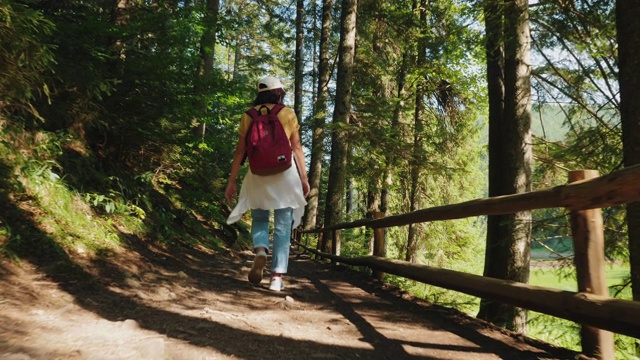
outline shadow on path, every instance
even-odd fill
[[[0,220],[18,236],[11,238],[2,246],[33,264],[73,298],[77,305],[109,321],[135,320],[142,328],[166,336],[169,341],[183,342],[237,359],[300,359],[319,358],[362,359],[433,359],[448,358],[429,355],[414,355],[407,350],[407,346],[427,351],[464,352],[471,358],[534,359],[572,359],[575,353],[537,344],[537,352],[525,350],[512,344],[483,335],[484,326],[469,319],[435,307],[422,307],[382,291],[360,274],[349,271],[333,271],[325,264],[315,262],[304,256],[292,257],[290,279],[297,279],[301,289],[307,288],[311,293],[302,300],[308,311],[330,310],[352,323],[361,336],[358,340],[371,346],[348,346],[327,344],[327,339],[293,338],[249,330],[243,321],[222,323],[211,318],[186,315],[171,311],[167,303],[151,305],[112,288],[131,290],[126,280],[132,275],[108,257],[99,259],[90,265],[77,263],[46,233],[37,226],[36,214],[16,203],[6,190],[14,184],[8,182],[8,168],[0,162],[0,190]],[[203,292],[217,293],[227,306],[236,306],[236,312],[265,310],[258,302],[272,302],[283,297],[248,285],[244,278],[247,259],[241,256],[223,255],[187,247],[163,248],[132,236],[123,235],[124,243],[144,261],[148,267],[164,271],[183,272],[191,289],[189,294],[197,297]],[[389,337],[373,323],[377,319],[382,319],[393,326],[412,323],[416,326],[448,332],[468,341],[468,344],[438,344],[436,339],[430,343]],[[346,296],[343,292],[353,288],[353,294]],[[160,278],[153,286],[159,286],[164,279]],[[341,285],[340,291],[336,291],[335,284]]]
[[[330,265],[314,262],[304,255],[297,262],[304,262],[303,266],[294,262],[294,268],[310,267],[310,263],[314,263],[315,268],[307,272],[318,274],[316,279],[302,270],[322,295],[323,299],[332,305],[334,309],[356,326],[362,335],[362,340],[372,345],[376,352],[388,354],[389,358],[412,358],[405,348],[410,347],[426,350],[441,350],[445,352],[460,352],[468,354],[468,358],[477,358],[485,354],[492,354],[501,359],[574,359],[578,353],[514,334],[485,322],[477,320],[455,310],[403,299],[393,293],[382,289],[381,284],[363,274],[342,267],[337,270]],[[407,327],[411,329],[418,327],[425,330],[432,330],[435,336],[440,332],[446,332],[458,337],[463,341],[456,343],[439,343],[431,338],[425,338],[425,341],[405,340],[386,336],[377,328],[379,320],[389,324],[381,324],[381,329],[392,327]],[[347,297],[336,293],[327,283],[343,282],[354,288],[361,288],[366,296]]]

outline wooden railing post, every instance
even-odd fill
[[[296,249],[298,250],[300,249],[300,245],[298,239],[298,230],[297,228],[293,228],[291,232],[290,237],[291,242],[295,244],[296,245]]]
[[[322,245],[325,240],[325,233],[323,232],[318,232],[317,237],[316,250],[319,252],[324,250],[322,246],[324,245]],[[313,257],[317,260],[321,259],[321,257],[317,254],[319,253],[315,253],[315,257]]]
[[[340,252],[341,242],[338,238],[338,231],[339,230],[335,229],[331,231],[332,237],[331,239],[332,243],[332,254],[335,255],[340,256]],[[333,259],[331,259],[331,264],[334,265],[340,265],[338,264],[340,263]]]
[[[385,232],[385,228],[374,228],[374,237],[373,254],[374,256],[385,257],[386,255]],[[381,282],[384,278],[385,273],[381,271],[375,270],[373,272],[373,277]],[[373,212],[374,219],[379,219],[385,216],[383,212]]]
[[[609,296],[608,288],[606,282],[604,248],[604,235],[602,214],[600,208],[596,208],[570,212],[570,218],[574,249],[574,261],[577,275],[578,291],[605,296]],[[614,341],[613,333],[595,327],[583,325],[581,331],[582,350],[585,355],[607,360],[615,358]],[[599,177],[598,171],[594,170],[569,171],[569,183]]]
[[[299,251],[302,243],[302,239],[303,235],[300,228],[296,228],[295,231],[294,239],[297,245],[297,248]]]

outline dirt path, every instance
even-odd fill
[[[286,290],[280,293],[268,291],[266,278],[261,287],[253,287],[245,279],[252,257],[249,253],[216,253],[206,250],[175,249],[168,251],[147,244],[130,251],[123,251],[109,256],[109,261],[85,262],[82,266],[61,271],[42,264],[23,263],[18,266],[6,260],[0,265],[0,359],[22,360],[35,359],[80,359],[103,360],[128,359],[499,359],[573,359],[576,354],[515,336],[449,310],[404,299],[350,270],[334,270],[303,255],[292,257]]]

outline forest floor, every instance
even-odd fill
[[[351,270],[333,267],[292,251],[286,290],[279,292],[268,291],[268,272],[261,286],[252,286],[245,280],[253,258],[252,253],[227,250],[216,252],[203,248],[163,248],[146,241],[137,240],[97,261],[76,253],[70,266],[43,262],[3,260],[0,264],[0,360],[57,359],[117,360],[124,359],[428,359],[575,359],[577,354],[510,333],[452,310],[426,303]]]

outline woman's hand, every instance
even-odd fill
[[[233,201],[237,194],[237,185],[235,181],[229,181],[229,182],[226,188],[225,193],[226,200],[231,203]]]
[[[304,197],[307,198],[310,192],[310,186],[308,180],[306,179],[302,180],[301,178],[301,181]]]

